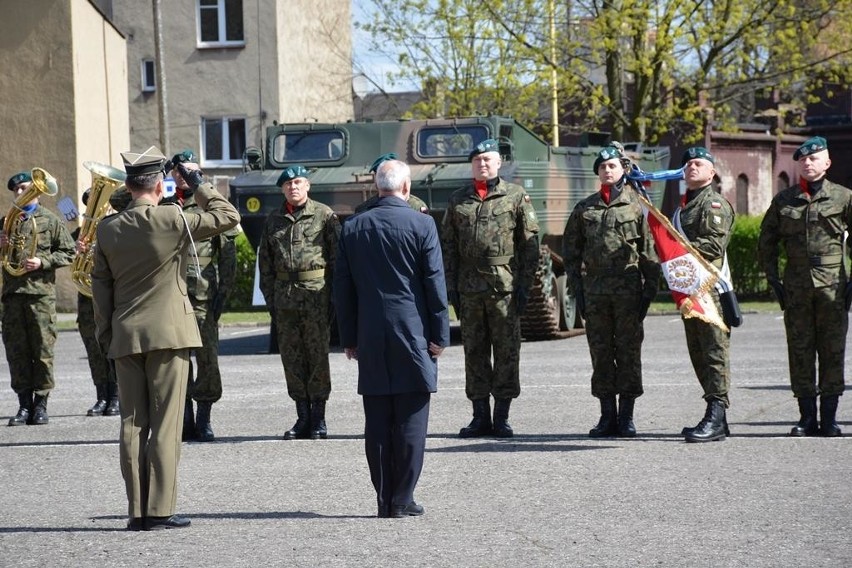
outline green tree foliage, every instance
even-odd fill
[[[229,295],[227,303],[227,309],[232,310],[243,311],[252,309],[252,303],[255,268],[256,255],[244,232],[240,233],[235,240],[237,251],[237,258],[236,277],[234,288]]]
[[[426,100],[411,111],[417,116],[463,115],[488,112],[510,114],[540,131],[547,129],[552,70],[556,70],[561,115],[577,130],[611,128],[614,138],[655,143],[664,133],[673,132],[688,142],[702,136],[706,119],[731,129],[738,120],[751,118],[755,110],[755,93],[777,88],[787,108],[802,109],[814,90],[827,84],[848,85],[852,67],[852,44],[847,40],[852,24],[852,0],[489,0],[373,0],[368,19],[355,25],[371,35],[373,50],[393,56],[399,67],[389,78],[424,85]]]

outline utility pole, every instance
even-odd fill
[[[164,58],[162,28],[162,20],[160,6],[160,0],[153,0],[154,46],[155,44],[155,66],[157,78],[157,91],[159,134],[160,150],[167,155],[170,151],[166,89],[166,76],[164,66]]]
[[[558,89],[558,75],[556,67],[556,38],[555,15],[555,0],[549,0],[549,31],[550,43],[551,75],[551,110],[552,116],[551,120],[552,130],[552,141],[551,143],[554,147],[559,145]]]

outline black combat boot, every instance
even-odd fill
[[[619,399],[618,414],[617,418],[618,426],[618,436],[631,438],[637,435],[633,419],[634,406],[635,402],[635,397],[628,397],[620,394]]]
[[[325,419],[325,411],[326,401],[313,401],[310,406],[310,415],[311,421],[310,434],[310,438],[314,440],[327,438],[327,429]]]
[[[800,397],[797,399],[800,412],[800,419],[797,425],[792,428],[789,435],[794,437],[815,436],[819,434],[819,425],[817,417],[817,402],[816,397]]]
[[[188,397],[185,400],[185,411],[182,432],[182,441],[192,441],[197,439],[197,433],[195,427],[195,422],[192,399]]]
[[[597,425],[589,431],[589,437],[593,438],[610,437],[618,435],[618,421],[616,403],[616,397],[613,395],[600,398],[601,416]]]
[[[87,416],[102,416],[107,406],[107,401],[106,384],[98,384],[96,387],[96,391],[97,399],[95,404],[87,410]]]
[[[33,391],[26,391],[21,393],[18,393],[19,407],[17,414],[9,419],[8,426],[26,425],[33,411]]]
[[[720,400],[716,399],[712,399],[707,402],[706,414],[701,421],[688,433],[684,436],[687,442],[697,442],[720,441],[724,440],[726,436],[725,431],[725,427],[726,413],[724,403]]]
[[[822,436],[829,437],[838,437],[843,434],[836,422],[836,415],[839,399],[839,395],[830,395],[826,396],[822,396],[820,400],[820,432]]]
[[[120,408],[118,394],[118,387],[116,382],[110,382],[106,384],[107,394],[107,406],[103,413],[104,416],[113,416],[120,415]]]
[[[511,426],[508,422],[509,411],[512,400],[510,399],[495,399],[495,404],[493,418],[493,433],[495,437],[502,438],[509,438],[513,437],[513,430]]]
[[[461,429],[459,433],[459,437],[466,438],[487,436],[492,433],[492,427],[490,403],[490,398],[485,398],[472,401],[473,411],[473,418],[469,425]]]
[[[47,409],[47,403],[48,395],[39,395],[35,394],[33,401],[33,411],[28,422],[31,425],[43,425],[48,424],[49,420]]]
[[[195,430],[197,437],[197,441],[202,442],[210,442],[216,440],[212,428],[210,418],[213,402],[203,402],[199,401],[197,404],[197,409],[195,426]]]
[[[285,440],[296,439],[305,439],[309,438],[311,433],[310,424],[310,403],[306,400],[296,401],[297,420],[291,429],[285,432],[284,437]]]

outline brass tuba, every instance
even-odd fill
[[[44,169],[36,167],[31,170],[32,181],[30,186],[16,199],[7,213],[4,222],[3,230],[8,239],[6,244],[0,249],[0,262],[5,270],[12,276],[21,276],[27,272],[24,266],[27,259],[35,257],[38,245],[38,232],[35,220],[32,216],[22,215],[23,207],[41,195],[54,196],[58,193],[58,184],[55,178]],[[29,230],[23,229],[29,220]]]
[[[110,166],[91,161],[87,161],[82,164],[92,173],[92,183],[85,213],[83,215],[83,221],[77,241],[85,245],[84,249],[76,254],[71,266],[72,280],[79,292],[85,296],[92,297],[91,273],[94,265],[94,248],[96,244],[96,229],[99,222],[110,210],[109,200],[114,191],[122,185],[126,177],[126,173]]]

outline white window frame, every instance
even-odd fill
[[[152,93],[156,91],[156,65],[154,59],[147,58],[149,59],[142,59],[141,64],[141,91],[144,93]],[[151,75],[152,83],[150,84],[146,82],[148,75],[146,71],[146,67],[149,63],[152,68],[152,73]]]
[[[201,16],[202,10],[212,10],[215,8],[207,6],[202,8],[200,0],[196,0],[197,42],[197,48],[245,47],[245,18],[243,21],[243,40],[230,40],[224,39],[227,35],[227,23],[225,5],[225,0],[218,0],[215,9],[217,11],[218,31],[219,40],[215,41],[202,41]]]
[[[244,124],[244,139],[248,144],[248,122],[247,117],[240,115],[231,115],[229,116],[202,116],[200,122],[200,135],[202,158],[202,167],[229,167],[242,165],[242,152],[234,158],[222,159],[209,159],[206,146],[207,141],[206,132],[206,121],[218,121],[222,126],[222,141],[221,141],[223,153],[232,154],[229,145],[230,120],[243,120]]]

